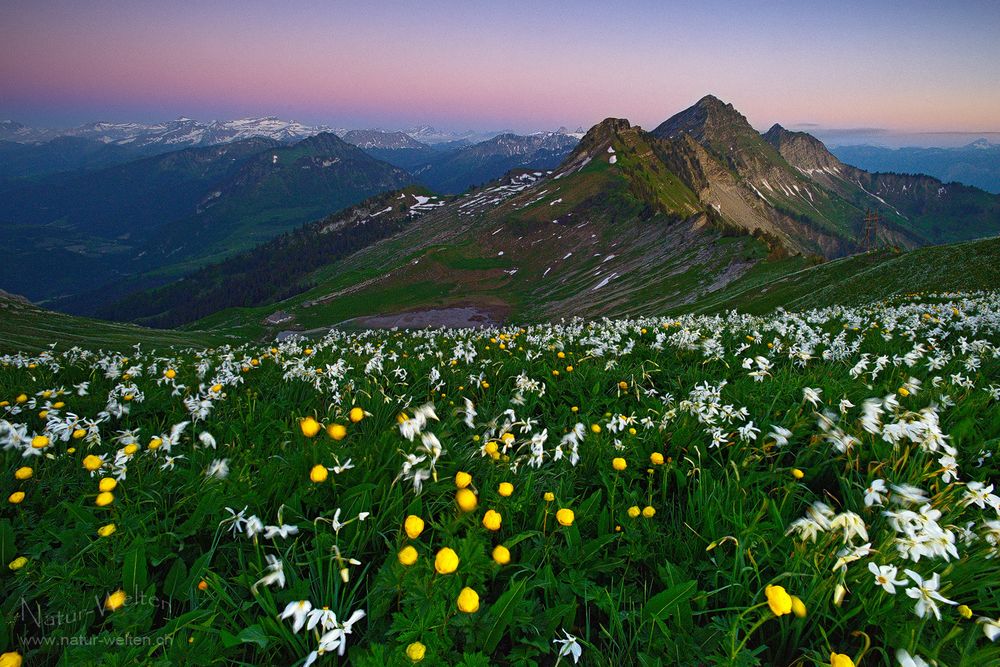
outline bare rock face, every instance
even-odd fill
[[[836,170],[844,166],[825,146],[822,142],[808,133],[785,130],[780,124],[775,124],[763,135],[763,139],[777,150],[782,157],[791,165],[803,171],[816,170]]]

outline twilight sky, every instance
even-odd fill
[[[446,128],[537,130],[565,125],[587,127],[607,116],[621,116],[649,128],[710,92],[735,105],[761,130],[776,121],[790,127],[813,123],[825,128],[886,128],[898,132],[1000,131],[1000,2],[996,0],[810,0],[594,2],[510,2],[448,1],[347,3],[334,1],[180,0],[4,0],[0,5],[0,117],[38,125],[65,126],[92,120],[162,120],[184,115],[203,120],[267,115],[338,126],[405,126],[423,122]]]

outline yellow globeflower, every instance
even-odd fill
[[[625,459],[620,457],[617,457],[612,460],[612,466],[615,470],[620,471],[624,471],[627,467],[627,463]]]
[[[108,492],[112,491],[116,488],[118,483],[116,479],[109,477],[105,477],[100,480],[99,485],[99,490],[102,492]]]
[[[124,591],[119,589],[119,590],[112,593],[108,596],[105,602],[105,608],[110,611],[115,611],[123,606],[126,600],[126,595]]]
[[[404,529],[407,535],[410,539],[414,539],[418,538],[424,529],[425,523],[421,517],[414,515],[408,515],[404,522]]]
[[[457,606],[459,610],[465,613],[475,613],[479,608],[479,596],[477,592],[469,587],[466,587],[461,590],[457,600]]]
[[[831,667],[855,667],[855,664],[851,657],[844,654],[840,654],[833,652],[835,653],[831,653],[830,659]]]
[[[87,456],[83,460],[83,466],[89,471],[93,472],[99,469],[103,464],[102,458],[92,454]]]
[[[158,437],[153,437],[150,441],[148,445],[148,449],[153,450],[159,449],[163,443],[162,439]]]
[[[128,456],[132,456],[137,452],[139,448],[137,444],[133,443],[127,445],[123,448],[123,452]]]
[[[33,476],[33,468],[26,466],[18,468],[15,472],[15,478],[19,480],[27,480]]]
[[[803,478],[804,476],[804,472],[797,468],[793,468],[795,469],[792,469],[791,474],[795,479],[799,480]]]
[[[104,507],[111,504],[114,499],[114,495],[110,492],[102,492],[97,495],[96,501],[96,505],[100,507]]]
[[[321,465],[317,464],[310,469],[310,478],[313,483],[323,483],[328,477],[328,472],[327,468]]]
[[[503,545],[497,545],[492,552],[492,557],[495,562],[500,565],[505,565],[509,563],[511,559],[510,551]]]
[[[642,514],[644,518],[652,518],[655,514],[655,509],[651,506],[647,506],[642,510]]]
[[[22,393],[16,397],[15,402],[19,404],[27,402],[28,398],[26,394]]]
[[[554,501],[554,494],[551,492],[546,492],[543,497],[546,502],[550,502]]]
[[[973,615],[972,610],[968,606],[963,604],[964,605],[959,605],[956,609],[960,616],[966,619],[970,619]]]
[[[418,558],[418,554],[416,550],[413,546],[407,546],[399,551],[397,558],[400,563],[405,566],[409,566],[415,563]]]
[[[12,652],[6,652],[0,655],[0,667],[22,667],[22,656],[13,650]]]
[[[478,500],[475,494],[468,487],[463,489],[459,489],[456,494],[456,501],[462,511],[469,512],[475,510],[478,504]]]
[[[332,423],[326,428],[328,436],[336,441],[339,441],[345,438],[347,434],[347,430],[344,425],[337,423]]]
[[[459,558],[454,550],[448,547],[439,550],[436,555],[434,565],[437,572],[443,575],[450,574],[455,572],[460,562]]]
[[[640,509],[636,506],[631,506],[627,511],[628,516],[631,518],[637,518],[641,513]]]
[[[595,423],[591,425],[591,431],[596,434],[600,433],[601,431],[601,425]]]
[[[620,381],[618,384],[619,389],[623,391],[627,390],[629,386],[627,382],[625,381]]]
[[[791,596],[791,608],[792,612],[795,616],[799,618],[803,618],[807,615],[807,611],[805,605],[799,597],[795,596]]]
[[[482,522],[484,527],[491,531],[496,531],[500,529],[502,521],[501,515],[496,511],[491,509],[484,514]]]
[[[28,560],[25,556],[21,556],[16,558],[8,564],[9,570],[16,571],[22,568],[27,564]]]
[[[424,659],[426,652],[426,646],[420,642],[413,642],[406,647],[406,656],[414,663],[422,661]]]
[[[472,478],[470,474],[466,472],[460,471],[456,473],[455,480],[455,484],[458,489],[463,489],[467,487],[471,484]]]
[[[164,372],[164,376],[169,379],[174,379],[176,376],[176,371],[173,369],[168,369]]]
[[[768,585],[765,589],[765,593],[768,605],[773,613],[777,616],[781,616],[792,612],[792,599],[785,589],[781,586]]]
[[[563,526],[568,527],[574,523],[575,515],[573,511],[566,508],[559,509],[556,514],[556,518],[559,524]]]
[[[501,482],[498,488],[498,494],[504,497],[508,497],[512,495],[514,488],[512,484],[508,482]]]
[[[99,528],[97,532],[100,537],[108,537],[116,532],[116,526],[114,523],[110,523],[103,526]]]
[[[16,491],[9,495],[8,499],[9,503],[14,504],[19,504],[23,501],[25,497],[25,493],[22,491]]]
[[[86,435],[87,431],[81,428],[73,429],[72,436],[73,439],[81,439]]]
[[[359,407],[352,407],[349,413],[349,418],[352,423],[357,423],[363,420],[365,416],[364,410]]]
[[[49,438],[44,435],[37,435],[32,438],[31,444],[33,448],[38,449],[42,449],[48,446],[50,442]]]
[[[664,458],[662,454],[658,452],[653,452],[650,456],[650,462],[654,465],[662,465],[664,462]]]
[[[300,420],[299,425],[302,432],[306,437],[314,437],[322,427],[320,423],[315,419],[310,416]]]

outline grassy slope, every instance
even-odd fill
[[[796,260],[783,260],[790,273],[761,281],[762,274],[751,272],[711,298],[698,302],[691,310],[703,312],[733,309],[758,314],[768,312],[780,307],[792,310],[841,304],[855,305],[918,292],[970,291],[1000,288],[1000,236],[986,239],[957,244],[927,247],[905,252],[885,250],[875,253],[855,255],[807,268],[796,268]],[[757,266],[758,272],[777,267]]]
[[[171,346],[196,347],[216,346],[226,342],[240,342],[239,340],[220,332],[191,331],[187,332],[147,329],[133,325],[101,321],[52,312],[22,302],[0,293],[0,353],[19,351],[40,351],[55,342],[61,348],[72,346],[80,346],[113,350],[124,350],[138,343],[159,348]]]
[[[289,311],[304,330],[329,326],[355,317],[453,305],[474,305],[517,321],[532,321],[577,315],[592,316],[663,312],[667,306],[691,301],[710,289],[734,265],[741,271],[767,254],[763,244],[749,237],[723,238],[715,230],[693,230],[691,223],[676,221],[698,210],[696,196],[667,172],[646,167],[652,151],[635,136],[614,140],[619,162],[612,166],[604,149],[580,171],[536,184],[498,204],[475,204],[493,198],[489,191],[475,191],[440,212],[431,214],[404,232],[313,273],[317,287],[282,302],[256,308],[229,309],[194,323],[195,327],[237,329],[253,337],[265,333],[260,321],[275,310]]]
[[[268,334],[260,321],[275,310],[286,309],[296,314],[298,323],[306,329],[323,327],[358,316],[466,302],[468,298],[456,299],[448,294],[470,276],[485,271],[498,271],[513,265],[513,259],[485,253],[483,248],[472,242],[448,246],[442,244],[411,248],[412,237],[402,234],[315,273],[321,285],[282,303],[252,308],[227,309],[203,319],[184,331],[156,330],[53,313],[0,295],[0,351],[38,350],[51,343],[122,349],[137,343],[156,346],[209,346]],[[696,261],[691,267],[672,259],[653,271],[660,276],[628,291],[629,301],[619,304],[619,313],[714,312],[731,309],[758,314],[779,308],[794,309],[869,302],[916,292],[969,291],[1000,288],[1000,237],[964,243],[923,248],[907,252],[886,251],[852,256],[813,266],[800,256],[762,262],[758,246],[747,246],[735,239],[717,239],[712,257],[731,261],[741,253],[746,260],[756,262],[739,278],[714,292],[705,289],[701,274],[705,267]],[[515,318],[533,319],[540,310],[527,291],[534,278],[528,276],[522,284],[490,286],[489,282],[471,293],[482,304],[508,306]],[[596,307],[601,306],[600,295],[581,284],[600,264],[600,258],[589,258],[568,282],[536,287],[546,300],[559,301],[583,290]],[[436,267],[420,281],[406,282],[408,276],[379,280],[386,268],[399,269],[419,258]],[[368,287],[310,307],[302,304],[370,280]],[[691,302],[678,306],[676,299],[687,294]]]

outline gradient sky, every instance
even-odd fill
[[[1,0],[0,5],[0,117],[38,125],[66,126],[92,120],[163,120],[183,115],[203,120],[268,115],[336,126],[400,127],[423,122],[446,128],[538,130],[563,125],[588,127],[606,116],[621,116],[648,129],[710,92],[735,105],[761,130],[778,121],[789,127],[809,123],[828,128],[885,128],[895,131],[1000,131],[1000,0],[793,1],[527,2],[378,2],[294,1],[138,0],[102,1]]]

